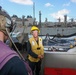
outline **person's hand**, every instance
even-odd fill
[[[44,58],[44,55],[41,55],[41,58]]]
[[[38,58],[42,59],[44,56],[45,55],[38,55]]]
[[[43,56],[39,55],[38,54],[38,58],[41,58]]]

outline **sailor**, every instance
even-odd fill
[[[28,71],[27,71],[25,63],[21,60],[19,55],[13,50],[10,50],[12,49],[8,47],[5,43],[5,42],[8,38],[9,31],[10,33],[12,29],[12,22],[10,16],[6,13],[8,12],[4,11],[0,6],[0,75],[28,75]]]
[[[44,38],[43,43],[46,47],[49,43],[50,37],[48,33],[47,32],[45,39]]]
[[[34,26],[31,28],[31,32],[32,36],[33,37],[29,38],[29,40],[27,44],[28,58],[29,66],[31,67],[33,74],[34,75],[40,75],[41,66],[41,62],[44,56],[44,48],[42,43],[42,39],[37,35],[40,33],[40,29],[39,31],[38,27]]]

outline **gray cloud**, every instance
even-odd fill
[[[33,3],[33,1],[31,0],[9,0],[9,1],[20,4],[27,5],[32,5]]]
[[[64,15],[69,14],[69,10],[65,9],[61,9],[63,10],[60,10],[57,12],[50,14],[54,19],[59,19],[60,18],[63,22],[64,18]],[[68,17],[67,17],[68,19],[70,18]]]
[[[76,0],[72,0],[70,1],[76,3]]]
[[[46,7],[53,6],[55,6],[49,3],[46,3],[45,5]]]

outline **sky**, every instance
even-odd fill
[[[48,21],[53,22],[57,22],[60,17],[61,21],[65,20],[64,19],[64,15],[67,15],[67,18],[69,22],[71,18],[74,18],[75,22],[76,20],[76,0],[0,0],[0,6],[2,6],[2,8],[6,10],[9,14],[10,16],[15,15],[16,15],[20,18],[22,18],[22,14],[23,16],[24,14],[26,19],[27,15],[32,15],[30,16],[34,17],[33,10],[33,4],[35,7],[34,6],[35,10],[35,15],[36,21],[39,21],[39,11],[41,11],[41,21],[44,22],[46,17]]]

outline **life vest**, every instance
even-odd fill
[[[32,52],[33,52],[38,55],[43,55],[44,53],[44,48],[42,44],[42,40],[39,36],[38,44],[33,37],[29,39],[30,45],[31,43],[31,48]],[[39,58],[35,58],[29,54],[28,57],[28,59],[32,62],[37,62],[41,59]]]
[[[12,50],[4,43],[0,41],[0,71],[6,63],[12,58],[16,56],[18,56],[19,58],[19,56],[16,52]],[[25,61],[23,61],[27,70],[28,74],[28,75],[32,75],[32,71],[27,62]]]

